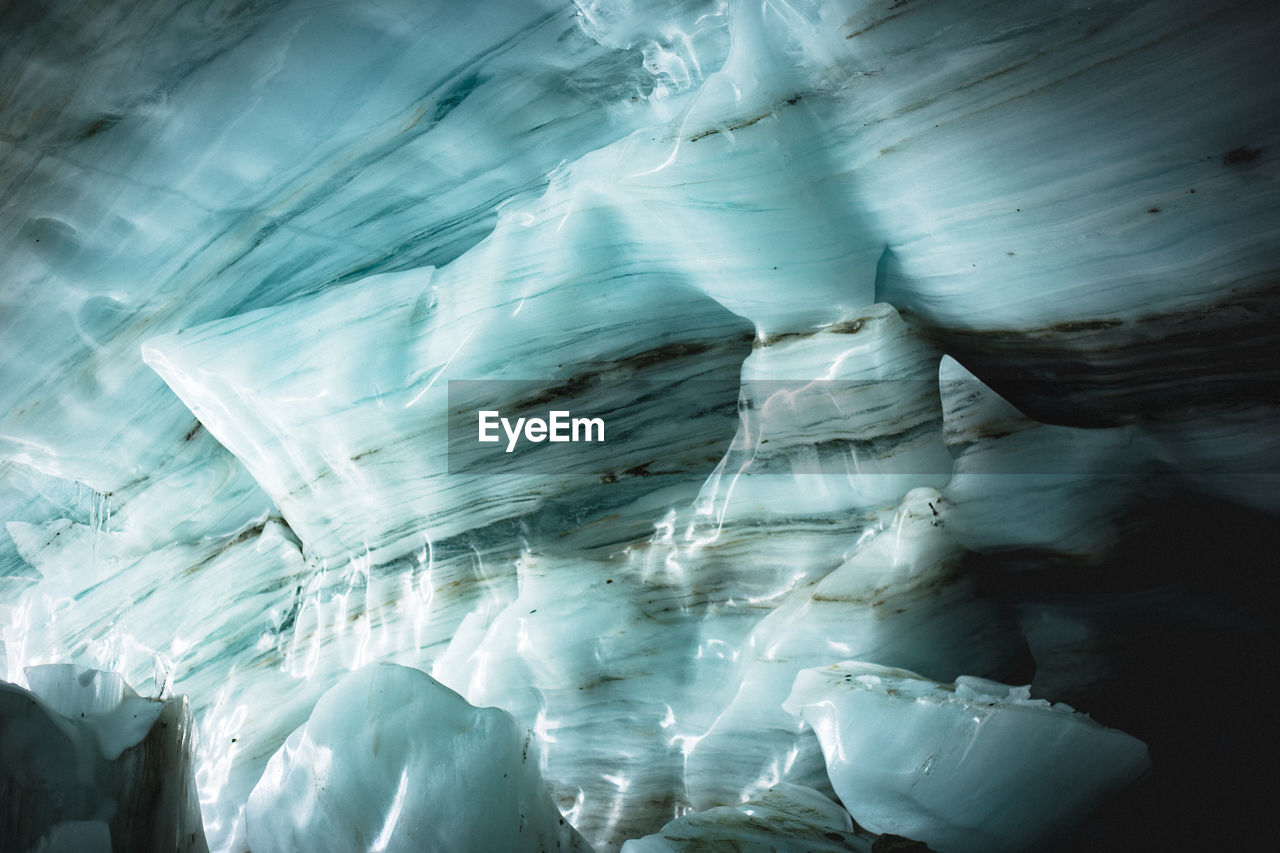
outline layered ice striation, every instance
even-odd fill
[[[1274,16],[1266,3],[865,0],[466,2],[272,0],[266,3],[10,4],[0,14],[0,544],[0,617],[4,650],[5,849],[215,849],[598,849],[886,849],[923,841],[939,850],[1254,844],[1264,832],[1262,698],[1169,705],[1188,669],[1251,684],[1275,647],[1274,600],[1261,583],[1273,562],[1280,463],[1275,280],[1280,269]],[[564,465],[454,455],[456,412],[499,384],[514,405],[572,400],[608,421],[610,457],[568,456]]]
[[[757,797],[735,806],[723,806],[689,814],[667,824],[658,833],[624,843],[622,853],[677,853],[712,849],[735,853],[770,850],[779,853],[844,853],[848,851],[872,851],[872,840],[866,833],[855,828],[848,814],[837,804],[813,789],[784,782],[767,790]]]
[[[804,780],[822,789],[830,785],[811,727],[782,709],[799,670],[856,656],[941,675],[956,669],[1012,676],[1026,659],[1025,643],[1015,621],[997,604],[984,598],[962,568],[964,552],[939,524],[936,508],[942,501],[935,489],[915,489],[843,563],[821,579],[795,590],[755,625],[744,643],[731,695],[709,729],[690,747],[685,776],[701,803],[730,802],[761,793],[761,789],[783,778]]]

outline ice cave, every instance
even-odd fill
[[[519,851],[818,853],[1255,850],[1272,838],[1277,759],[1267,672],[1276,673],[1280,495],[1280,17],[1260,0],[3,0],[0,20],[0,853]]]

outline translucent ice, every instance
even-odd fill
[[[429,850],[496,851],[590,850],[554,807],[541,781],[531,735],[501,710],[474,707],[421,671],[386,664],[369,666],[350,674],[321,698],[307,723],[292,734],[272,759],[249,801],[247,816],[249,844],[256,853],[308,850],[338,853]]]
[[[874,832],[896,834],[923,841],[942,853],[1037,850],[1066,841],[1065,833],[1102,801],[1142,775],[1150,765],[1146,746],[1134,737],[1102,726],[1067,706],[1030,698],[1027,689],[969,677],[958,678],[955,684],[940,684],[907,671],[866,663],[850,661],[801,672],[784,707],[811,724],[821,743],[833,787],[859,824]]]

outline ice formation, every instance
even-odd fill
[[[969,676],[958,677],[954,684],[939,684],[904,670],[852,661],[802,671],[783,708],[804,717],[822,744],[832,785],[860,825],[871,831],[920,839],[938,851],[1035,850],[1052,847],[1064,832],[1111,794],[1134,781],[1150,767],[1146,747],[1140,740],[1100,725],[1064,705],[1030,698],[1030,690]]]
[[[0,792],[6,807],[0,826],[5,850],[92,851],[130,850],[193,853],[208,851],[191,767],[192,721],[185,699],[158,700],[140,697],[117,675],[60,664],[28,668],[26,675],[32,690],[0,683]]]
[[[461,851],[570,851],[587,849],[553,805],[541,781],[533,737],[508,714],[495,708],[478,709],[421,671],[387,664],[372,664],[349,675],[322,697],[306,724],[293,733],[271,760],[249,799],[247,817],[249,843],[254,851],[442,850]]]
[[[817,791],[797,785],[784,783],[769,789],[756,798],[734,806],[723,806],[689,814],[669,823],[655,834],[624,843],[621,853],[675,853],[712,849],[736,853],[755,850],[772,850],[781,853],[840,853],[871,850],[871,838],[854,828],[847,812]]]
[[[1252,685],[1278,647],[1271,591],[1280,480],[1276,287],[1280,242],[1277,20],[1267,3],[1020,0],[396,0],[118,3],[8,3],[0,17],[0,621],[4,660],[0,850],[208,848],[389,850],[401,845],[659,850],[699,844],[789,849],[1124,849],[1252,845],[1265,836],[1268,708],[1259,690],[1221,701],[1181,701],[1188,679]],[[604,448],[488,455],[457,440],[457,422],[482,400],[523,412],[572,406],[608,421]],[[454,823],[427,842],[414,833],[441,814]]]

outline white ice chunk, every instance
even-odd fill
[[[495,708],[476,708],[426,674],[407,667],[377,663],[350,674],[322,696],[310,718],[273,757],[250,798],[247,813],[248,842],[255,853],[304,850],[381,853],[424,850],[491,851],[590,850],[553,805],[541,779],[529,732],[522,730],[508,714]]]
[[[860,826],[877,833],[893,833],[922,841],[940,853],[983,853],[1037,849],[1068,831],[1104,800],[1141,776],[1150,765],[1146,745],[1127,734],[1103,726],[1066,706],[1030,699],[1026,689],[962,676],[955,685],[934,682],[910,672],[867,663],[848,661],[801,672],[784,707],[813,726],[821,743],[833,787]]]

